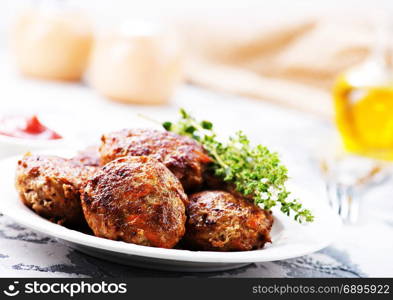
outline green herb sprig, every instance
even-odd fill
[[[213,130],[213,124],[209,121],[197,121],[183,109],[180,110],[181,118],[177,123],[165,122],[162,125],[166,130],[190,137],[201,143],[213,160],[212,169],[216,176],[220,177],[223,181],[232,183],[237,191],[246,196],[250,196],[254,199],[255,203],[264,207],[264,209],[269,209],[280,203],[280,210],[285,214],[289,216],[293,211],[295,220],[301,223],[304,221],[308,222],[312,222],[314,218],[309,210],[302,208],[302,205],[295,199],[288,201],[290,193],[285,187],[285,183],[288,178],[286,167],[282,165],[277,154],[269,151],[266,147],[259,145],[252,147],[249,140],[245,134],[239,131],[225,143],[219,141],[216,134]]]

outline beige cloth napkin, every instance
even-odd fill
[[[182,23],[180,32],[186,46],[188,57],[186,67],[186,75],[188,80],[193,83],[218,90],[272,101],[329,118],[332,114],[331,87],[337,75],[351,66],[358,64],[366,59],[375,40],[372,27],[362,19],[348,19],[332,15],[323,17],[280,18],[258,18],[239,20],[189,20]]]

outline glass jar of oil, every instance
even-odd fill
[[[376,60],[368,62],[341,75],[337,79],[333,91],[335,106],[335,113],[336,123],[342,138],[345,149],[351,152],[358,154],[386,160],[393,160],[393,73],[386,65]]]

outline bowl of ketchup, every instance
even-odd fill
[[[20,154],[25,152],[37,150],[46,148],[59,147],[63,141],[63,137],[61,134],[45,125],[41,121],[35,114],[31,116],[10,116],[0,117],[0,157],[11,155]]]

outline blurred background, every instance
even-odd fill
[[[139,113],[159,121],[176,118],[178,108],[183,107],[199,118],[211,120],[223,136],[242,129],[255,141],[280,152],[282,158],[288,166],[292,181],[322,201],[328,201],[347,224],[340,241],[340,247],[350,248],[353,259],[364,264],[365,271],[378,276],[391,276],[391,270],[379,269],[386,258],[374,256],[375,246],[367,244],[363,237],[377,234],[379,249],[390,251],[392,231],[391,170],[390,162],[393,158],[393,80],[392,61],[393,31],[392,22],[393,4],[390,0],[357,1],[291,0],[161,1],[90,0],[80,1],[32,1],[2,1],[0,8],[0,157],[34,149],[53,147],[69,147],[78,148],[97,143],[101,133],[120,128],[151,125],[147,120],[138,118]],[[48,135],[42,134],[49,127],[61,136],[56,143],[48,143]]]
[[[2,51],[8,54],[4,59],[15,69],[25,74],[48,79],[81,81],[114,98],[122,98],[123,102],[161,103],[166,102],[177,85],[168,83],[160,87],[161,97],[153,95],[147,100],[114,86],[104,90],[100,85],[108,81],[101,73],[111,68],[101,63],[101,54],[110,65],[109,59],[124,63],[130,53],[120,53],[121,44],[133,37],[144,35],[155,41],[160,51],[151,47],[149,55],[167,59],[166,76],[161,76],[179,83],[177,72],[181,71],[183,81],[221,91],[249,96],[282,104],[328,118],[332,116],[330,93],[334,81],[341,72],[364,61],[381,46],[391,8],[388,0],[370,1],[311,1],[303,0],[292,3],[286,0],[274,1],[219,1],[145,1],[141,3],[134,1],[69,1],[65,0],[29,1],[3,1],[1,13],[0,30]],[[146,45],[138,42],[131,44],[143,48],[144,58],[134,49],[134,54],[140,60],[146,60],[142,69],[155,66],[146,66],[149,61]],[[112,67],[119,82],[122,70]],[[53,53],[46,56],[47,62],[42,61],[46,54],[45,50]],[[60,49],[70,53],[61,57]],[[114,57],[108,58],[108,53],[115,53]],[[175,67],[177,57],[181,66]],[[60,65],[68,62],[68,69]],[[48,66],[57,60],[56,65]],[[121,85],[118,81],[112,85]]]

